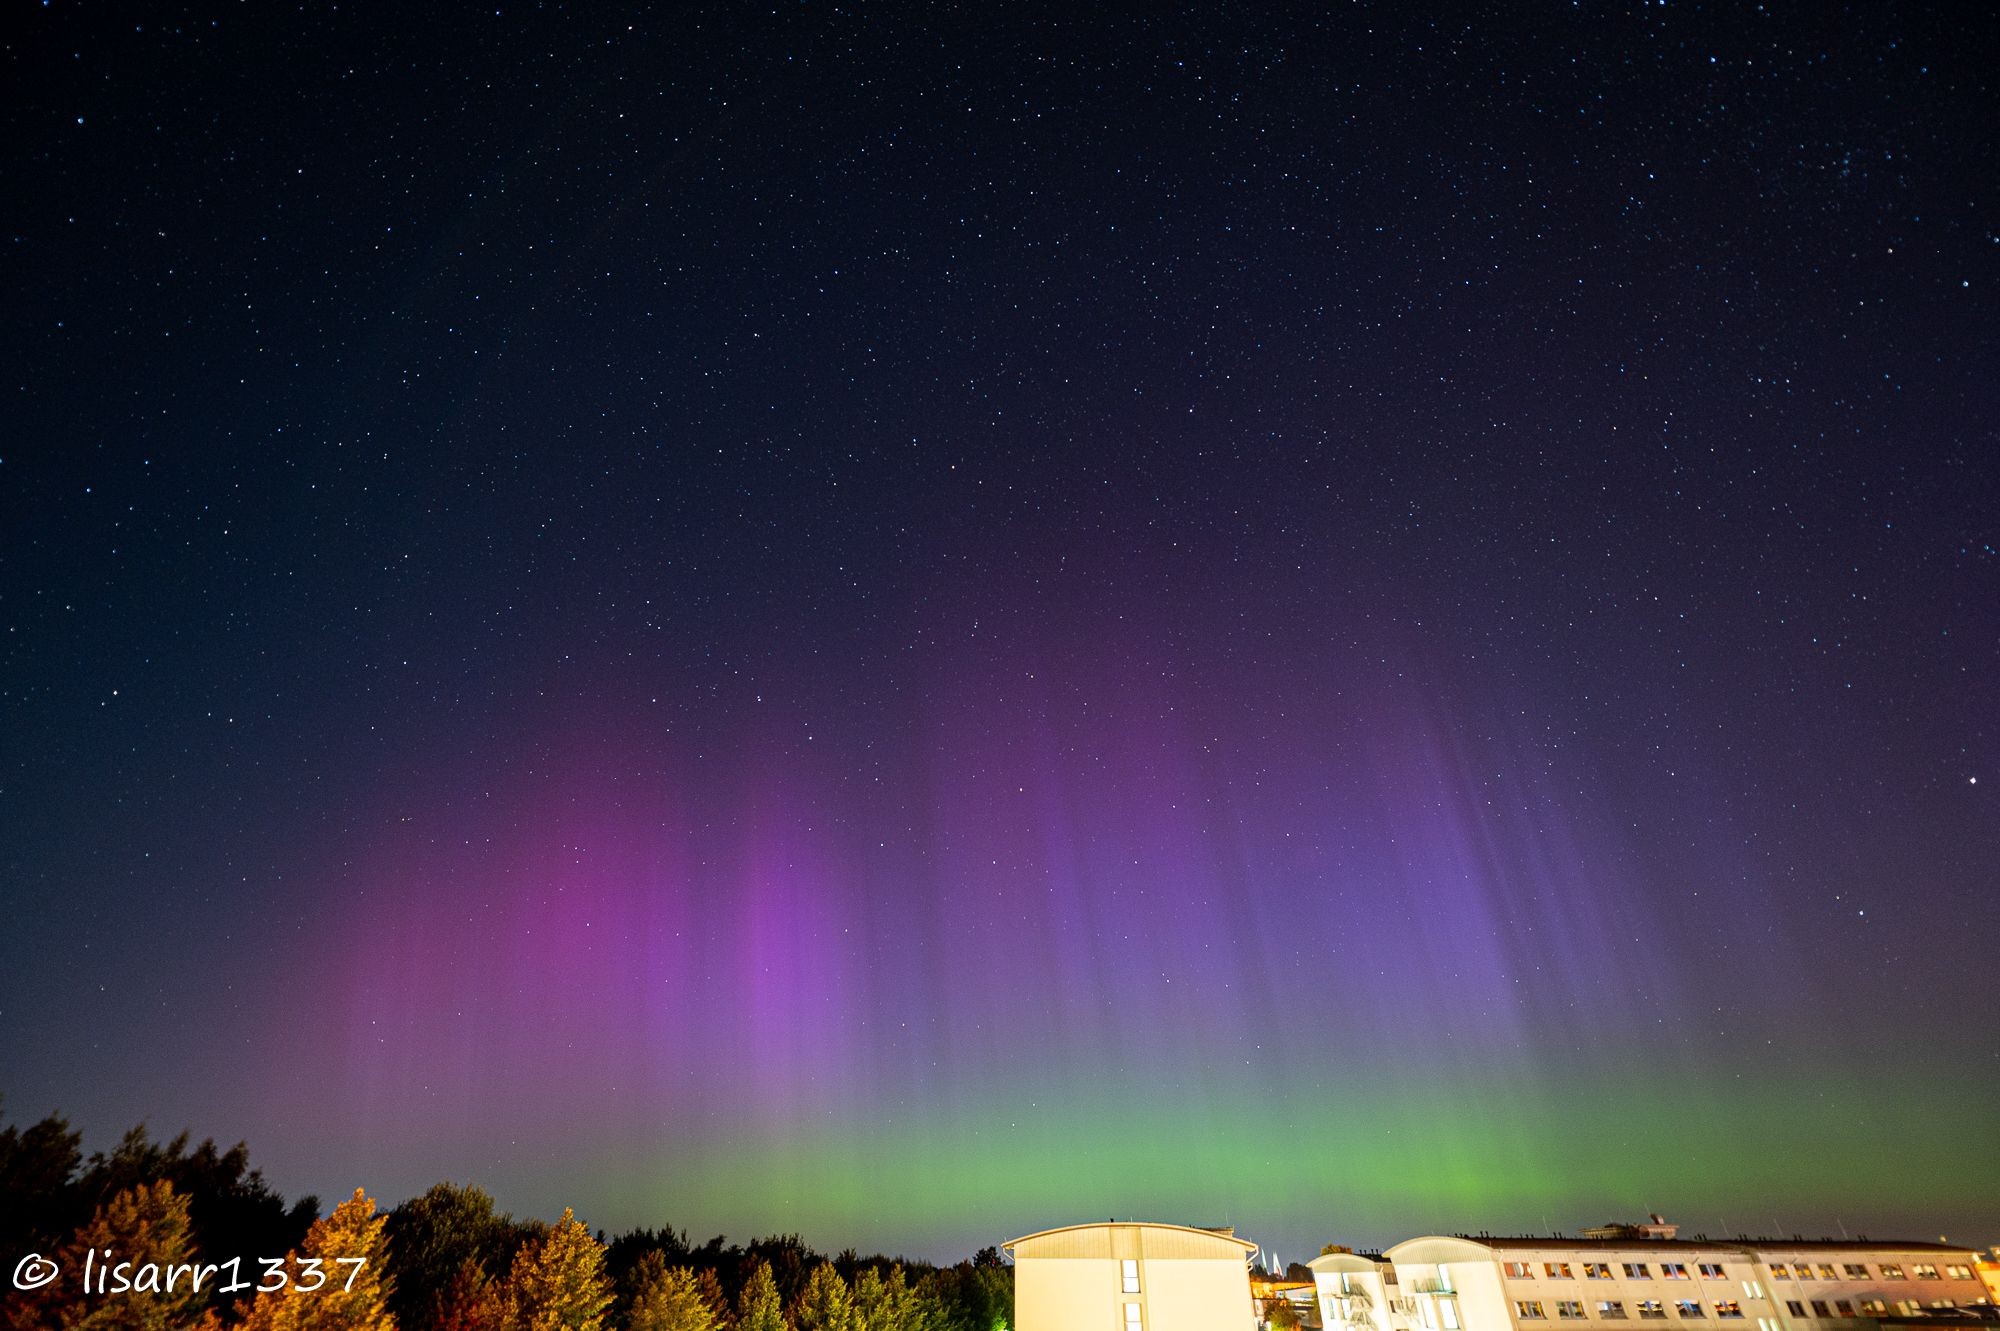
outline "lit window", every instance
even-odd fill
[[[1685,1264],[1679,1263],[1662,1263],[1663,1278],[1671,1280],[1683,1280],[1688,1278],[1688,1273]]]
[[[1441,1318],[1444,1331],[1460,1331],[1461,1326],[1455,1300],[1450,1298],[1436,1299],[1437,1307]]]
[[[1791,1276],[1787,1264],[1780,1262],[1774,1262],[1769,1264],[1770,1271],[1774,1279],[1781,1280],[1790,1280]]]
[[[1715,1305],[1715,1316],[1719,1319],[1731,1320],[1742,1319],[1744,1315],[1740,1303],[1733,1300],[1719,1300]]]
[[[1679,1316],[1683,1319],[1701,1319],[1705,1316],[1702,1305],[1699,1301],[1687,1300],[1680,1300],[1675,1303]]]
[[[1556,1303],[1558,1319],[1577,1320],[1582,1319],[1584,1315],[1583,1304],[1579,1301],[1563,1300]]]
[[[1832,1264],[1828,1264],[1822,1263],[1819,1267],[1821,1278],[1827,1280],[1834,1280],[1839,1278],[1835,1268]]]
[[[1637,1305],[1640,1319],[1663,1319],[1666,1315],[1662,1302],[1655,1300],[1640,1300]]]
[[[1528,1279],[1533,1278],[1532,1264],[1525,1262],[1507,1262],[1504,1268],[1507,1277],[1517,1279]]]
[[[1126,1331],[1142,1331],[1141,1304],[1134,1302],[1126,1302],[1124,1306],[1124,1324]]]
[[[1879,1317],[1887,1314],[1888,1309],[1885,1301],[1878,1299],[1871,1299],[1862,1301],[1861,1307],[1863,1312],[1867,1315]]]
[[[1545,1272],[1549,1278],[1573,1279],[1571,1264],[1564,1262],[1550,1262],[1545,1264]]]
[[[1974,1278],[1973,1268],[1965,1265],[1954,1264],[1946,1267],[1946,1272],[1948,1277],[1955,1280],[1969,1280]]]
[[[1927,1263],[1918,1263],[1913,1265],[1912,1271],[1916,1279],[1935,1280],[1940,1278],[1938,1270],[1935,1265]]]
[[[1699,1273],[1703,1278],[1719,1280],[1725,1278],[1724,1267],[1719,1263],[1701,1263],[1699,1267]]]
[[[1609,1264],[1603,1263],[1586,1263],[1584,1267],[1585,1277],[1589,1279],[1612,1279],[1612,1274]]]
[[[1517,1317],[1526,1320],[1544,1319],[1546,1315],[1541,1302],[1537,1300],[1521,1300],[1516,1302]]]
[[[1742,1286],[1746,1298],[1761,1300],[1764,1296],[1760,1283],[1753,1281],[1743,1281]]]
[[[1650,1273],[1646,1263],[1623,1263],[1623,1270],[1626,1279],[1651,1279]]]
[[[1865,1280],[1869,1278],[1869,1271],[1865,1264],[1845,1264],[1845,1273],[1848,1279]]]
[[[1122,1292],[1128,1294],[1140,1293],[1138,1261],[1133,1259],[1126,1259],[1121,1262],[1122,1274]],[[1127,1305],[1134,1308],[1138,1305]]]
[[[1883,1263],[1880,1268],[1882,1279],[1898,1281],[1906,1279],[1905,1273],[1899,1264]]]
[[[1622,1301],[1610,1300],[1600,1300],[1597,1304],[1597,1312],[1600,1320],[1618,1320],[1627,1318],[1626,1308]]]

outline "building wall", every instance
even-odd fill
[[[1165,1225],[1108,1224],[1070,1227],[1029,1236],[1007,1245],[1015,1263],[1015,1321],[1018,1331],[1127,1331],[1126,1304],[1138,1304],[1142,1331],[1250,1331],[1254,1324],[1247,1255],[1254,1245],[1214,1233]],[[1139,1291],[1131,1294],[1123,1290],[1125,1260],[1137,1262]]]

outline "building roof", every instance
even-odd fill
[[[1020,1244],[1061,1235],[1076,1235],[1090,1231],[1139,1230],[1164,1231],[1197,1239],[1231,1245],[1246,1254],[1257,1252],[1258,1245],[1254,1242],[1236,1237],[1231,1229],[1196,1227],[1162,1222],[1105,1221],[1055,1227],[1009,1240],[1002,1247],[1011,1254]]]
[[[1565,1235],[1516,1235],[1506,1236],[1457,1234],[1404,1241],[1410,1243],[1446,1238],[1499,1250],[1595,1249],[1609,1251],[1809,1251],[1824,1250],[1971,1253],[1976,1250],[1968,1246],[1915,1240],[1813,1239],[1740,1236],[1713,1239],[1695,1238],[1656,1239],[1639,1236],[1612,1238],[1583,1238]],[[1389,1251],[1405,1246],[1397,1243]]]

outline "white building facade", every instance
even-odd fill
[[[1868,1331],[1871,1323],[1989,1304],[1972,1250],[1940,1244],[1751,1240],[1723,1242],[1635,1237],[1601,1239],[1424,1237],[1395,1245],[1379,1258],[1339,1253],[1312,1262],[1323,1326],[1329,1331],[1637,1331],[1636,1323],[1669,1323],[1681,1331]]]
[[[1004,1248],[1014,1261],[1015,1331],[1251,1331],[1255,1316],[1249,1281],[1249,1261],[1257,1246],[1228,1232],[1167,1224],[1107,1222],[1046,1230],[1010,1241]]]

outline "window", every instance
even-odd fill
[[[1761,1300],[1764,1296],[1761,1286],[1757,1281],[1742,1281],[1742,1287],[1746,1298]]]
[[[1460,1331],[1461,1326],[1455,1298],[1440,1298],[1435,1301],[1442,1321],[1443,1331]]]
[[[1820,1318],[1826,1318],[1831,1316],[1831,1311],[1828,1303],[1823,1300],[1813,1300],[1811,1304],[1814,1316]]]
[[[1573,1279],[1571,1264],[1566,1262],[1549,1262],[1544,1264],[1546,1275],[1550,1278]]]
[[[1126,1259],[1121,1262],[1122,1276],[1122,1292],[1128,1294],[1135,1294],[1140,1292],[1138,1260]],[[1131,1307],[1137,1307],[1137,1305],[1127,1305]]]
[[[1533,1278],[1532,1265],[1526,1262],[1507,1262],[1504,1267],[1506,1276],[1515,1279],[1528,1279]]]
[[[1869,1271],[1865,1264],[1850,1263],[1844,1266],[1846,1277],[1850,1279],[1865,1280],[1869,1278]]]
[[[1854,1316],[1853,1304],[1848,1300],[1843,1299],[1833,1301],[1836,1315],[1845,1318],[1850,1318]]]
[[[1744,1316],[1740,1303],[1734,1300],[1718,1300],[1715,1306],[1715,1316],[1719,1319],[1727,1319],[1740,1320]]]
[[[1621,1320],[1627,1317],[1626,1307],[1622,1301],[1612,1300],[1600,1300],[1597,1304],[1597,1312],[1599,1320]]]
[[[1804,1305],[1800,1301],[1794,1300],[1787,1300],[1786,1305],[1787,1309],[1793,1316],[1802,1318],[1807,1314]]]
[[[1657,1300],[1640,1300],[1637,1305],[1640,1319],[1663,1319],[1666,1315],[1663,1305]]]
[[[1701,1319],[1705,1316],[1702,1305],[1699,1301],[1687,1300],[1680,1300],[1675,1303],[1679,1317],[1683,1319]]]
[[[1623,1270],[1626,1279],[1651,1279],[1650,1273],[1646,1263],[1623,1263]]]
[[[1773,1262],[1768,1265],[1774,1279],[1781,1280],[1790,1280],[1791,1276],[1787,1264],[1780,1262]]]
[[[1688,1278],[1688,1273],[1685,1264],[1679,1263],[1662,1263],[1662,1270],[1663,1278],[1671,1280],[1684,1280]]]
[[[1916,1279],[1935,1280],[1940,1278],[1938,1270],[1934,1264],[1924,1263],[1913,1264],[1912,1270]]]
[[[1518,1300],[1515,1304],[1517,1318],[1524,1320],[1546,1319],[1542,1303],[1538,1300]]]
[[[1142,1331],[1141,1305],[1136,1302],[1126,1302],[1124,1306],[1124,1321],[1125,1331]]]
[[[1720,1263],[1701,1263],[1699,1267],[1699,1273],[1703,1278],[1719,1280],[1725,1278],[1724,1269]]]
[[[1865,1314],[1878,1317],[1885,1316],[1888,1311],[1886,1302],[1880,1299],[1872,1299],[1861,1302],[1861,1308]]]
[[[1609,1264],[1603,1263],[1585,1263],[1584,1270],[1586,1279],[1610,1279],[1612,1276]]]
[[[1584,1314],[1583,1304],[1579,1301],[1567,1300],[1560,1300],[1556,1305],[1558,1318],[1568,1320],[1578,1320],[1583,1318]]]
[[[1898,1281],[1906,1279],[1905,1273],[1899,1264],[1883,1263],[1880,1268],[1881,1278],[1886,1281]]]
[[[1950,1279],[1959,1280],[1969,1280],[1974,1278],[1973,1269],[1969,1266],[1958,1264],[1946,1266],[1946,1274]]]

